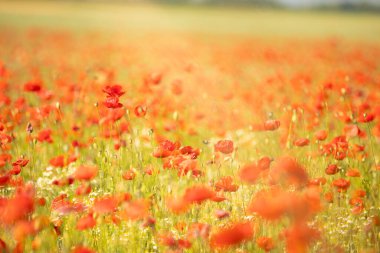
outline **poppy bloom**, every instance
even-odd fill
[[[233,178],[230,176],[225,176],[227,177],[222,177],[215,185],[215,187],[216,191],[220,191],[222,190],[226,192],[235,192],[238,190],[239,186],[235,184],[233,184]]]
[[[170,247],[174,247],[173,248],[177,246],[177,242],[173,235],[170,233],[163,233],[158,235],[158,242],[162,245]]]
[[[349,177],[359,177],[361,176],[360,171],[356,168],[352,168],[350,169],[346,172],[346,176]]]
[[[327,131],[325,130],[320,130],[316,132],[315,132],[314,136],[317,140],[322,141],[324,141],[327,137]]]
[[[350,185],[350,181],[342,178],[334,180],[332,184],[333,184],[333,186],[337,188],[338,192],[346,192]]]
[[[61,155],[53,158],[49,161],[50,165],[52,165],[54,167],[64,167],[65,163],[65,159],[63,155]]]
[[[168,209],[175,213],[182,213],[187,211],[189,207],[190,206],[188,201],[187,201],[181,197],[171,197],[166,199],[166,204],[168,208]]]
[[[108,85],[103,88],[103,92],[107,94],[108,97],[120,97],[125,93],[121,85]]]
[[[42,87],[41,83],[37,81],[31,81],[24,84],[24,91],[31,92],[37,92],[41,91]]]
[[[264,124],[264,129],[268,131],[273,131],[279,128],[280,126],[280,121],[278,120],[267,120]]]
[[[174,143],[168,140],[164,140],[160,142],[158,147],[154,150],[153,155],[154,157],[159,158],[163,158],[167,157],[171,155],[173,151],[177,149],[177,145]]]
[[[262,171],[255,163],[251,163],[244,166],[239,170],[239,176],[241,180],[247,183],[252,184],[254,183],[260,178]]]
[[[211,247],[216,248],[222,248],[231,246],[239,244],[252,238],[254,234],[254,228],[252,223],[250,222],[239,222],[241,223],[237,223],[231,224],[227,227],[221,229],[215,233],[211,235],[210,242]]]
[[[79,230],[84,230],[89,229],[95,227],[96,223],[96,222],[92,215],[90,214],[79,219],[77,223],[76,228]]]
[[[325,185],[327,181],[326,178],[322,177],[318,177],[320,178],[315,178],[310,180],[309,182],[309,186],[310,185],[318,186]]]
[[[307,146],[309,143],[309,139],[304,138],[300,138],[294,141],[294,145],[300,147]]]
[[[358,122],[362,123],[366,123],[371,122],[375,119],[375,115],[371,113],[364,113],[360,114],[357,120]]]
[[[98,174],[98,169],[96,166],[82,165],[78,167],[74,173],[73,177],[78,180],[90,180],[97,176],[97,172]]]
[[[123,176],[123,179],[128,180],[133,180],[135,178],[136,174],[136,172],[132,169],[131,169],[127,171],[123,174],[122,178]]]
[[[24,218],[29,214],[34,211],[34,189],[30,185],[18,188],[14,196],[7,199],[0,199],[0,222],[7,224],[11,224]]]
[[[117,97],[107,97],[105,101],[102,103],[108,108],[114,109],[118,108],[121,108],[123,105],[119,102],[119,98]]]
[[[217,142],[214,147],[216,152],[220,152],[224,154],[229,154],[233,152],[234,148],[233,142],[230,140],[221,140]]]
[[[125,203],[125,207],[121,212],[122,217],[126,219],[134,220],[138,220],[143,219],[149,216],[149,213],[150,203],[148,200],[144,199],[139,199]]]
[[[135,107],[134,112],[137,117],[143,117],[145,116],[147,111],[147,107],[142,105],[139,105]]]
[[[41,142],[45,142],[52,143],[53,141],[52,136],[51,138],[52,131],[49,129],[45,129],[47,130],[43,130],[38,133],[37,140]]]
[[[248,207],[248,211],[252,213],[257,213],[265,219],[270,220],[275,220],[281,218],[287,211],[288,206],[287,205],[289,199],[287,195],[276,189],[271,189],[273,190],[267,191],[263,190],[257,193],[252,199]]]
[[[362,130],[356,125],[346,125],[343,130],[344,130],[345,136],[350,137],[354,137],[362,135]]]
[[[16,223],[13,228],[13,236],[15,240],[19,242],[23,241],[26,237],[30,235],[34,235],[38,232],[36,226],[34,222],[30,221],[20,221]]]
[[[308,248],[311,243],[320,237],[320,232],[313,228],[311,228],[305,224],[301,223],[298,223],[289,228],[284,231],[284,235],[286,240],[286,246],[287,252],[291,253],[295,253],[308,252]]]
[[[187,233],[187,237],[189,240],[193,240],[198,238],[207,239],[209,238],[209,235],[211,227],[209,224],[201,223],[192,223],[189,227]]]
[[[153,72],[149,74],[145,79],[145,83],[147,84],[151,84],[156,85],[160,84],[161,80],[162,80],[163,74],[160,72]]]
[[[86,247],[82,246],[79,246],[75,247],[72,251],[72,253],[96,253],[96,252]]]
[[[83,184],[79,185],[75,192],[75,194],[79,196],[84,195],[86,195],[90,193],[91,191],[91,185],[87,185],[86,183],[81,183]]]
[[[179,149],[180,153],[184,155],[190,155],[191,157],[191,159],[195,159],[199,156],[200,152],[200,150],[196,148],[194,148],[190,146],[184,146]]]
[[[339,169],[337,165],[335,164],[331,164],[326,168],[325,173],[328,175],[333,175],[337,173],[338,173]]]
[[[18,166],[16,165],[23,167],[24,167],[28,164],[29,160],[27,159],[19,159],[11,164],[14,166]]]
[[[4,186],[5,185],[9,183],[7,182],[9,182],[11,178],[11,174],[9,173],[1,175],[0,176],[0,186]]]
[[[353,198],[354,197],[362,198],[366,196],[366,191],[362,189],[358,189],[356,190],[352,193]]]
[[[100,214],[104,214],[108,213],[113,212],[117,209],[119,203],[117,199],[114,197],[105,197],[103,198],[97,199],[94,201],[93,210],[96,213]]]
[[[258,246],[266,252],[267,252],[271,251],[274,247],[274,243],[272,238],[268,237],[260,237],[258,238],[257,238],[256,242]]]
[[[334,196],[332,192],[328,192],[324,195],[324,200],[325,198],[326,202],[330,203],[333,203],[334,199]]]
[[[308,182],[308,176],[305,170],[294,158],[290,157],[280,157],[276,162],[273,167],[270,173],[270,177],[271,176],[273,181],[277,183],[282,182],[286,183],[286,184],[299,186],[306,185]]]
[[[188,203],[193,203],[200,204],[205,201],[209,199],[211,199],[215,196],[215,192],[213,191],[208,187],[201,185],[197,185],[199,186],[194,186],[187,189],[183,197]]]
[[[84,205],[80,203],[74,203],[69,201],[67,196],[66,194],[62,194],[53,199],[53,200],[51,204],[51,209],[61,214],[67,214],[73,212],[80,212],[84,210]]]
[[[0,250],[4,252],[7,252],[8,250],[7,245],[0,237]]]
[[[351,210],[352,213],[354,214],[358,214],[362,213],[362,212],[364,209],[364,202],[361,198],[357,197],[354,197],[349,200],[349,204],[353,207]]]

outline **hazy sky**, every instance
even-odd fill
[[[349,3],[368,3],[373,4],[380,5],[380,0],[277,0],[280,2],[284,3],[288,5],[297,6],[307,6],[321,4],[330,4]]]

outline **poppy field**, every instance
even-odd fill
[[[233,34],[220,30],[211,34],[204,30],[189,29],[181,31],[162,24],[151,30],[141,22],[133,32],[92,27],[72,28],[59,18],[43,25],[36,17],[26,16],[36,26],[28,27],[8,12],[0,21],[0,252],[68,252],[79,253],[102,252],[345,252],[380,253],[380,46],[378,38],[368,30],[353,27],[352,34],[363,34],[361,38],[349,37],[349,30],[337,36],[317,31],[304,38],[295,36],[295,30],[288,36],[250,34],[249,29]],[[55,23],[60,29],[51,29]]]

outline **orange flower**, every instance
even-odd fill
[[[337,173],[339,169],[337,165],[335,164],[332,164],[328,165],[328,166],[325,171],[325,173],[329,175],[333,175]]]
[[[307,146],[309,144],[309,140],[305,138],[300,138],[294,141],[294,145],[300,147]]]
[[[350,181],[345,179],[339,178],[341,179],[337,179],[333,181],[333,186],[335,186],[337,188],[338,192],[346,192],[350,185]]]
[[[267,252],[271,251],[274,247],[274,243],[272,238],[268,237],[261,237],[257,238],[256,242],[260,248],[264,250],[266,252]]]
[[[232,153],[234,149],[234,145],[232,141],[230,140],[221,140],[217,142],[214,147],[216,152],[220,152],[224,154],[228,154]]]
[[[284,231],[284,233],[286,241],[286,246],[287,252],[292,253],[304,253],[308,252],[308,248],[311,243],[320,237],[320,233],[315,229],[311,228],[305,224],[301,223],[299,223],[294,225],[290,228]]]
[[[243,166],[239,171],[239,176],[241,180],[247,183],[252,184],[256,182],[258,178],[260,178],[262,170],[255,164],[253,163]]]
[[[150,203],[148,200],[144,199],[136,199],[138,200],[131,201],[126,203],[125,209],[121,211],[121,215],[126,219],[134,220],[138,220],[143,219],[149,216],[149,213]]]
[[[51,166],[56,167],[64,167],[65,165],[65,160],[63,155],[62,155],[55,157],[50,160],[49,162]]]
[[[216,191],[220,191],[222,190],[226,192],[236,192],[240,186],[233,184],[233,178],[230,176],[225,176],[227,177],[222,177],[215,185]]]
[[[136,174],[134,170],[132,169],[131,169],[127,171],[123,174],[122,178],[123,176],[123,179],[128,180],[133,180],[135,178]]]
[[[346,176],[351,177],[359,177],[361,176],[360,171],[356,168],[351,168],[353,169],[349,169],[346,173]]]
[[[264,129],[268,131],[273,131],[279,128],[280,126],[280,121],[278,120],[267,120],[264,124]]]
[[[92,228],[96,225],[96,221],[95,220],[91,214],[89,214],[79,219],[77,223],[76,228],[79,230],[84,230]]]
[[[117,199],[115,197],[109,196],[111,197],[106,197],[98,199],[95,200],[93,207],[94,212],[99,214],[103,214],[113,212],[117,209],[119,203]]]
[[[167,199],[166,202],[167,207],[173,212],[179,214],[177,213],[182,213],[188,210],[189,204],[187,201],[182,198],[179,198],[171,197]]]
[[[249,240],[253,237],[254,233],[253,223],[249,222],[242,222],[238,223],[230,224],[227,228],[222,228],[217,232],[211,235],[210,242],[211,247],[216,248],[220,248],[227,247],[242,243],[243,242]]]
[[[73,253],[96,253],[96,252],[86,247],[80,246],[78,246],[74,248],[72,252]]]
[[[98,173],[98,168],[95,166],[82,165],[77,168],[73,175],[74,178],[78,180],[90,180],[94,178],[95,178]]]
[[[278,219],[283,215],[284,215],[287,210],[287,204],[285,196],[277,189],[273,189],[269,191],[261,191],[256,194],[251,201],[248,207],[249,212],[253,212],[257,213],[264,218],[270,220],[274,220]]]
[[[314,136],[317,140],[322,141],[324,141],[327,137],[327,131],[325,130],[320,130],[316,132],[315,132]]]
[[[189,203],[193,203],[200,204],[205,201],[209,199],[211,199],[215,196],[215,192],[213,191],[208,187],[202,185],[198,185],[189,188],[186,190],[184,196],[183,195],[184,200],[188,202]]]
[[[273,181],[277,183],[281,182],[285,182],[286,184],[299,186],[306,185],[308,182],[308,176],[304,168],[299,164],[297,162],[294,158],[290,157],[282,157],[277,160],[270,173],[271,178],[272,177]]]
[[[6,224],[11,224],[15,222],[24,218],[34,210],[34,190],[32,186],[28,185],[26,186],[18,188],[14,196],[8,199],[1,199],[0,206],[0,222]]]

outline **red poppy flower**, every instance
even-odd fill
[[[217,142],[214,147],[216,152],[218,152],[218,151],[224,154],[229,154],[233,152],[234,148],[233,142],[230,140],[221,140]]]
[[[242,167],[239,171],[239,176],[241,180],[247,183],[252,184],[256,182],[258,178],[260,178],[262,171],[256,164],[252,163],[253,164],[248,164]]]
[[[274,247],[274,243],[272,238],[268,237],[260,237],[256,239],[256,241],[257,245],[266,252],[267,252],[271,251]]]
[[[95,227],[96,223],[96,222],[92,215],[90,214],[79,219],[77,223],[76,228],[79,230],[84,230],[89,229]]]
[[[341,179],[337,179],[333,181],[333,186],[337,188],[338,192],[346,192],[350,185],[350,181],[345,179],[339,178]]]
[[[216,248],[220,248],[227,247],[242,243],[243,242],[249,240],[253,237],[254,233],[254,228],[252,223],[250,222],[239,222],[241,223],[230,224],[228,227],[222,228],[217,232],[211,235],[210,242],[211,247]]]
[[[335,164],[331,164],[326,168],[325,173],[328,175],[333,175],[337,173],[338,173],[339,169],[337,165]]]
[[[309,140],[305,138],[301,138],[299,139],[298,139],[294,141],[294,145],[300,147],[307,146],[309,144]]]
[[[239,186],[235,184],[233,184],[233,178],[230,176],[225,176],[227,177],[222,177],[215,185],[216,191],[220,191],[222,190],[226,192],[234,192],[238,190]]]
[[[111,196],[112,197],[106,197],[97,199],[94,201],[93,210],[95,213],[102,214],[113,212],[117,209],[119,202],[116,198]]]
[[[96,253],[96,252],[86,247],[80,246],[78,246],[74,248],[72,252],[73,253]]]
[[[31,92],[37,92],[41,91],[42,87],[41,83],[37,81],[33,82],[35,81],[31,81],[24,84],[24,91]]]
[[[63,155],[61,155],[53,158],[49,161],[50,165],[52,165],[54,167],[64,167],[65,165],[65,159]]]
[[[291,157],[280,157],[276,162],[270,172],[270,175],[274,183],[280,183],[282,182],[291,185],[301,186],[307,184],[309,180],[308,181],[308,176],[305,169],[293,158]]]
[[[105,101],[102,103],[108,108],[114,109],[118,108],[121,108],[123,105],[119,102],[119,98],[115,96],[111,97],[107,97]]]
[[[346,172],[346,176],[349,177],[360,177],[361,175],[360,171],[356,168],[352,168],[350,169]]]
[[[205,201],[209,199],[211,199],[215,196],[215,192],[213,191],[208,187],[201,185],[197,185],[199,186],[194,186],[187,189],[183,197],[188,203],[195,203],[200,204]]]
[[[264,129],[268,131],[273,131],[279,128],[280,126],[280,121],[278,120],[267,120],[264,124]]]
[[[145,116],[147,111],[147,107],[142,105],[139,105],[135,107],[134,112],[137,117],[143,117]]]
[[[103,92],[107,94],[108,97],[120,97],[125,93],[121,85],[106,85],[108,86],[104,87]]]
[[[327,131],[325,130],[320,130],[316,132],[315,133],[314,135],[316,139],[320,141],[324,141],[327,137]]]
[[[78,167],[74,173],[73,177],[78,180],[90,180],[97,176],[98,170],[99,169],[95,166],[82,165]]]

